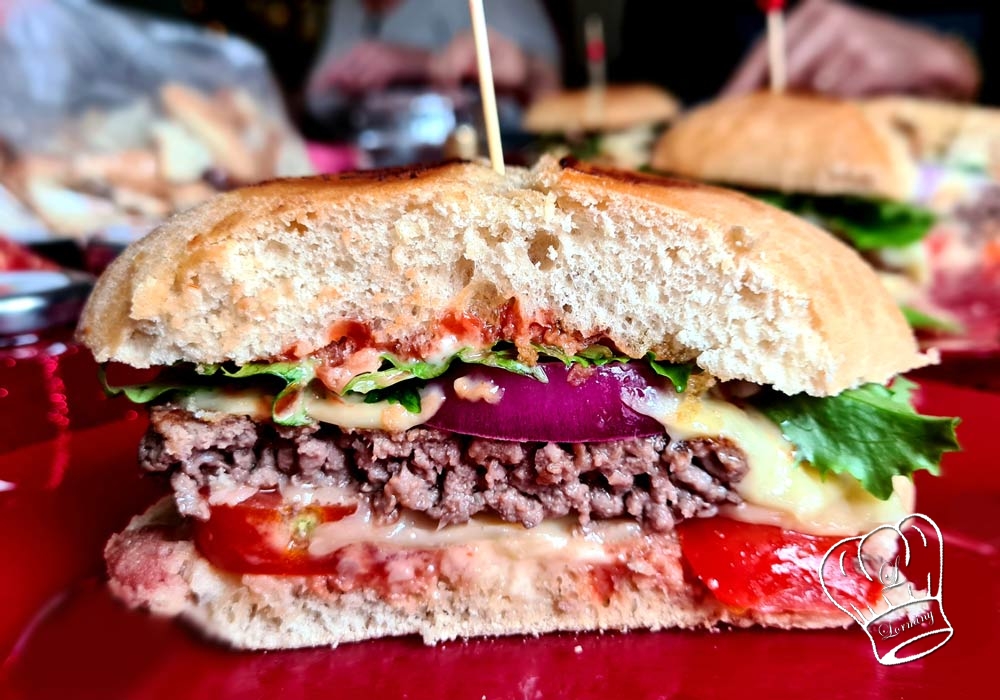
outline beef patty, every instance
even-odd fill
[[[445,525],[464,522],[477,513],[488,513],[532,528],[546,518],[576,515],[583,524],[592,519],[632,517],[650,531],[666,532],[682,519],[715,516],[719,505],[742,502],[732,486],[746,475],[748,465],[742,452],[727,440],[710,438],[673,441],[666,435],[596,443],[520,443],[478,438],[419,427],[402,432],[341,429],[328,423],[296,428],[256,422],[248,417],[224,415],[209,420],[167,405],[152,409],[150,427],[140,447],[140,464],[151,472],[170,472],[178,508],[183,514],[201,518],[209,517],[208,494],[225,501],[227,489],[241,499],[256,490],[283,488],[290,484],[339,487],[368,499],[376,516],[391,521],[402,508],[421,512]]]

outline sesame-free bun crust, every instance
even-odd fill
[[[550,93],[533,102],[524,116],[522,127],[528,132],[539,134],[555,133],[559,134],[572,133],[616,131],[644,125],[665,123],[673,119],[679,111],[681,105],[672,95],[657,86],[646,84],[608,85],[602,92],[583,89]]]
[[[321,348],[332,340],[331,331],[347,319],[369,325],[377,343],[424,336],[446,315],[460,311],[490,321],[514,298],[527,319],[547,315],[563,333],[606,338],[630,356],[691,360],[716,377],[769,384],[786,393],[834,394],[863,382],[879,382],[929,361],[918,352],[909,327],[872,270],[849,248],[803,220],[731,191],[662,178],[624,173],[546,159],[533,172],[513,169],[503,178],[480,164],[450,164],[435,168],[277,181],[224,194],[171,220],[126,250],[100,279],[81,320],[79,335],[101,362],[113,360],[141,368],[183,361],[202,363],[262,361],[282,356],[290,348]]]
[[[827,195],[853,195],[905,200],[913,190],[918,174],[905,136],[886,120],[870,115],[861,105],[828,97],[762,92],[716,101],[688,113],[663,135],[654,149],[651,164],[654,169],[701,180],[738,186]]]
[[[326,646],[391,636],[418,635],[428,644],[459,638],[573,631],[710,627],[722,624],[744,627],[759,625],[783,628],[846,627],[852,620],[831,606],[829,612],[791,613],[729,610],[718,602],[700,582],[685,574],[676,535],[637,536],[620,544],[619,564],[612,575],[587,562],[529,563],[537,573],[526,580],[511,581],[499,568],[496,575],[445,565],[434,572],[432,585],[381,596],[376,589],[360,587],[343,593],[324,576],[240,575],[219,570],[200,555],[192,542],[177,531],[179,524],[169,497],[132,521],[124,533],[113,536],[105,548],[111,591],[131,607],[146,609],[159,615],[181,617],[210,637],[237,648],[268,649]],[[473,551],[455,545],[450,560],[461,561]]]
[[[888,96],[870,99],[864,103],[865,110],[872,116],[907,134],[913,148],[924,161],[952,163],[989,169],[996,180],[1000,161],[1000,109],[954,102],[901,96]]]

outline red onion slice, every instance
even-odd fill
[[[655,420],[634,411],[622,402],[622,394],[638,395],[649,386],[662,387],[667,382],[642,363],[614,363],[593,369],[592,374],[578,385],[567,381],[570,370],[560,363],[543,363],[543,367],[549,380],[547,384],[497,368],[464,366],[435,381],[444,389],[446,399],[438,412],[425,424],[429,427],[477,437],[507,441],[576,443],[616,441],[664,433],[664,427]],[[456,394],[455,380],[461,377],[488,382],[503,391],[500,400],[494,403],[463,398]]]

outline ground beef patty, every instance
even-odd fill
[[[533,527],[546,518],[576,515],[582,521],[631,515],[651,531],[668,531],[682,519],[715,515],[720,504],[741,502],[732,485],[745,476],[748,467],[743,453],[726,440],[708,438],[671,442],[666,435],[611,442],[574,444],[505,442],[419,428],[393,434],[382,431],[348,431],[326,424],[303,427],[286,427],[256,422],[241,415],[202,420],[183,410],[159,407],[152,410],[150,428],[141,445],[140,462],[147,471],[170,472],[180,512],[205,519],[209,514],[205,494],[209,489],[219,494],[232,489],[243,496],[255,489],[269,489],[290,484],[340,487],[367,496],[379,517],[392,519],[401,507],[424,513],[444,524],[462,523],[477,513],[492,513],[505,520]]]

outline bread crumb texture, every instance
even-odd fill
[[[768,384],[787,393],[833,394],[865,382],[884,382],[898,373],[927,363],[900,313],[871,270],[853,251],[809,223],[738,193],[669,179],[599,169],[545,158],[532,170],[510,169],[505,178],[480,164],[454,163],[430,168],[275,181],[225,194],[172,219],[127,249],[102,277],[84,313],[78,333],[100,361],[116,360],[137,367],[189,363],[245,362],[278,358],[290,348],[319,348],[329,343],[342,320],[363,322],[383,342],[424,336],[449,314],[464,313],[491,320],[514,298],[525,315],[546,315],[565,333],[605,337],[631,356],[691,360],[716,377]]]

